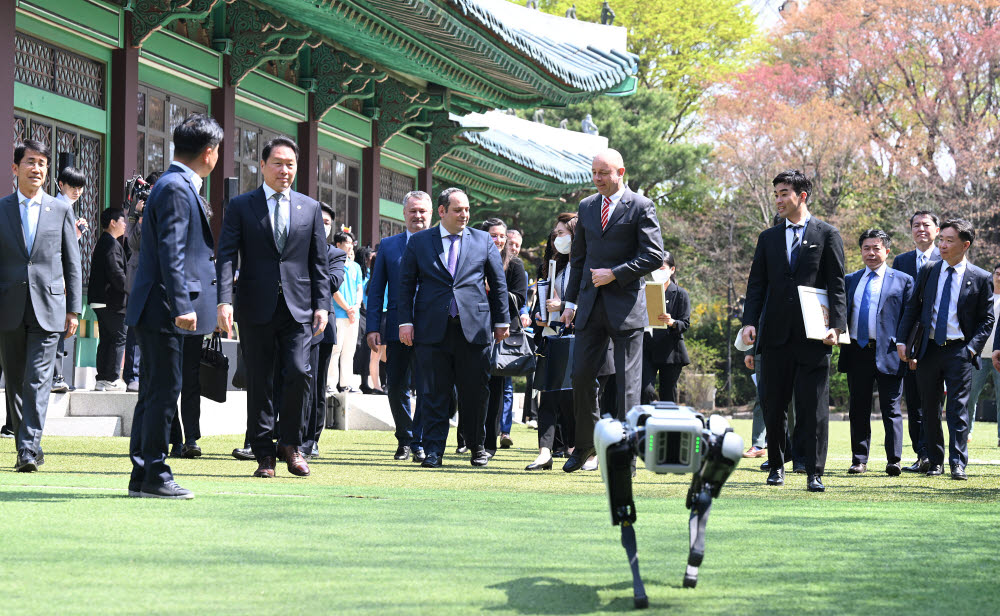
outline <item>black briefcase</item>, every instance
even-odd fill
[[[227,386],[229,367],[229,361],[222,350],[221,336],[217,331],[210,339],[205,341],[201,354],[199,374],[200,390],[201,396],[220,403],[226,401]]]
[[[572,360],[575,343],[575,335],[556,335],[544,337],[538,351],[537,367],[533,381],[534,389],[540,391],[556,391],[572,389]]]

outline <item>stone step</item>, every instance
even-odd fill
[[[70,394],[69,417],[92,417],[115,416],[120,418],[122,434],[127,435],[131,434],[132,419],[139,394],[124,392],[101,392],[76,390]],[[243,391],[228,391],[226,403],[218,403],[201,397],[201,409],[200,428],[203,436],[241,434],[246,430],[247,393]]]
[[[43,433],[47,436],[75,436],[98,437],[123,436],[121,428],[122,423],[120,418],[108,416],[104,417],[97,416],[93,417],[47,417]]]

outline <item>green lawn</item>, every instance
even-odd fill
[[[535,432],[517,427],[514,446],[481,470],[469,466],[466,456],[445,456],[445,468],[435,471],[392,460],[392,434],[326,431],[311,478],[293,478],[280,466],[277,480],[252,479],[255,463],[234,461],[228,454],[242,437],[204,438],[204,458],[172,462],[178,481],[198,496],[189,502],[126,498],[128,464],[125,439],[45,438],[46,464],[36,474],[15,474],[12,440],[0,440],[0,603],[3,614],[579,614],[632,611],[631,580],[617,528],[610,525],[599,474],[520,471],[534,456]],[[877,454],[867,476],[848,477],[847,422],[834,422],[825,494],[806,493],[804,475],[789,475],[785,488],[767,488],[755,462],[736,470],[713,509],[699,585],[695,590],[681,588],[687,549],[687,512],[682,503],[690,477],[637,474],[639,558],[653,614],[995,614],[1000,612],[1000,459],[994,424],[977,424],[967,482],[920,476],[885,477]],[[744,420],[735,426],[745,438],[751,426]],[[880,442],[881,423],[872,429]]]

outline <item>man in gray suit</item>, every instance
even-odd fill
[[[609,342],[613,343],[618,405],[613,414],[622,418],[627,410],[640,403],[643,329],[648,323],[643,276],[661,267],[663,256],[662,238],[653,201],[629,191],[624,179],[625,169],[621,154],[614,150],[607,150],[594,157],[592,173],[598,193],[583,200],[579,206],[578,221],[571,251],[570,272],[564,301],[567,306],[560,320],[568,327],[575,319],[576,342],[573,360],[573,391],[576,422],[576,448],[563,467],[563,471],[595,470],[597,466],[593,446],[593,431],[598,419],[596,377],[605,361]]]
[[[15,148],[13,170],[17,183],[17,191],[0,201],[0,288],[0,362],[7,378],[6,397],[11,408],[17,453],[16,472],[34,472],[45,461],[40,443],[47,409],[57,342],[60,335],[73,336],[77,328],[82,296],[81,260],[75,229],[75,218],[71,205],[51,197],[42,190],[48,171],[50,155],[48,146],[33,140],[27,140]]]

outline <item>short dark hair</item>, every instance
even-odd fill
[[[940,226],[940,222],[938,216],[930,211],[922,210],[914,212],[910,219],[909,223],[911,228],[915,219],[920,216],[929,216],[932,220],[935,226]]]
[[[351,232],[341,230],[335,233],[333,239],[334,244],[338,244],[350,241],[353,245],[355,238]]]
[[[864,241],[868,239],[876,239],[880,240],[884,248],[887,250],[891,247],[891,238],[886,232],[880,229],[869,228],[860,235],[858,242],[860,247],[862,246]]]
[[[150,186],[154,185],[157,180],[163,175],[162,169],[157,171],[153,171],[148,174],[145,179],[146,183],[150,185]]]
[[[15,146],[14,153],[14,164],[19,165],[26,151],[29,150],[37,152],[45,157],[48,163],[51,161],[51,152],[49,148],[45,143],[31,139],[27,139]]]
[[[970,246],[974,242],[975,236],[975,230],[971,222],[961,219],[950,219],[939,225],[942,231],[947,228],[954,228],[961,240],[970,242]]]
[[[66,166],[59,173],[57,180],[58,183],[65,184],[73,188],[83,188],[86,183],[86,177],[81,171],[71,166]]]
[[[172,136],[174,147],[174,153],[184,159],[190,159],[198,155],[207,148],[212,148],[218,145],[224,138],[224,131],[216,120],[210,115],[199,113],[191,113],[181,123],[174,128]]]
[[[489,232],[490,228],[497,226],[503,226],[506,234],[507,227],[506,223],[502,220],[496,217],[492,217],[487,219],[480,225],[480,229],[484,231]]]
[[[268,160],[271,153],[274,148],[283,146],[291,148],[294,152],[296,161],[298,161],[299,155],[299,149],[295,141],[289,137],[282,135],[273,138],[264,145],[261,152],[261,160],[265,162]]]
[[[336,221],[336,214],[333,208],[328,204],[324,202],[320,202],[321,211],[326,213],[330,216],[332,221]]]
[[[444,206],[447,212],[450,206],[450,198],[452,194],[459,193],[468,196],[462,189],[455,187],[450,187],[443,190],[439,195],[437,201],[437,206]]]
[[[994,272],[998,269],[1000,269],[1000,263],[997,263],[994,267],[992,271]]]
[[[107,208],[101,212],[100,219],[100,223],[101,229],[105,229],[109,227],[110,223],[121,218],[124,218],[125,214],[124,210],[121,208]]]
[[[812,189],[812,183],[801,170],[795,170],[787,170],[780,173],[773,179],[772,184],[775,188],[778,184],[789,184],[795,190],[796,194],[807,193],[807,200],[811,197]]]

